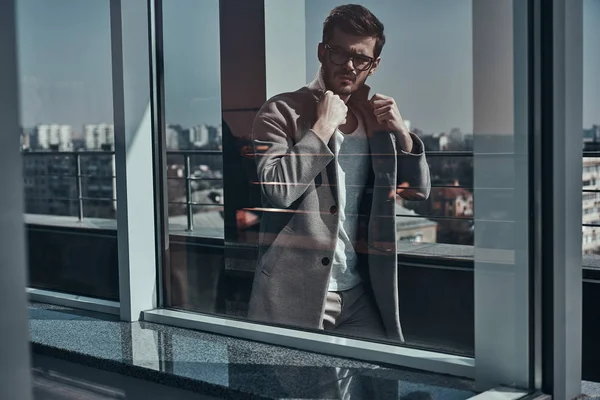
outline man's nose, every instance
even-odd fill
[[[346,69],[352,72],[355,70],[354,64],[354,60],[352,58],[348,58],[348,59],[344,65],[345,69]]]

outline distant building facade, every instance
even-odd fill
[[[204,147],[208,145],[210,141],[209,132],[209,127],[204,124],[190,128],[189,132],[190,142],[194,148],[200,148]]]
[[[83,135],[85,150],[91,151],[92,150],[105,150],[110,151],[114,150],[114,125],[110,124],[85,124],[83,130]]]
[[[35,148],[41,150],[68,151],[73,151],[73,133],[71,125],[47,124],[41,124],[36,127],[34,132],[35,142]]]
[[[596,192],[600,190],[600,159],[596,158],[583,158],[583,167],[582,184],[583,188],[582,201],[582,222],[584,226],[582,226],[582,250],[584,254],[600,253],[600,227],[590,226],[585,226],[586,224],[595,225],[600,225],[600,193]]]
[[[72,157],[65,155],[60,155],[49,152],[40,153],[30,152],[24,154],[23,163],[25,194],[25,213],[73,216],[77,215],[77,187],[74,177],[75,169]]]
[[[82,135],[76,139],[70,125],[41,124],[35,127],[31,135],[23,132],[21,142],[23,153],[23,164],[25,191],[25,213],[72,216],[79,216],[79,189],[81,189],[83,204],[83,213],[85,217],[114,218],[116,210],[116,177],[114,153],[114,126],[110,124],[89,124],[83,126]],[[93,151],[106,151],[106,154],[98,153],[85,153]],[[77,155],[80,169],[78,174]],[[57,152],[67,152],[72,154],[61,154]]]

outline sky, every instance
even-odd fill
[[[473,121],[473,93],[472,22],[471,0],[368,0],[360,2],[377,16],[385,26],[386,40],[379,68],[368,81],[373,90],[394,97],[403,117],[425,132],[449,131],[452,127],[459,127],[465,132],[471,132]],[[316,47],[322,37],[322,22],[331,9],[348,1],[335,0],[307,0],[307,73],[312,80],[319,64],[316,58]]]
[[[472,25],[471,0],[361,0],[385,25],[387,40],[379,69],[369,82],[375,90],[396,97],[403,116],[425,132],[443,132],[455,127],[471,133],[473,124],[472,73]],[[22,113],[21,119],[24,126],[31,127],[39,123],[61,123],[73,125],[77,132],[84,123],[112,122],[109,0],[18,0],[18,36]],[[164,3],[164,26],[166,122],[191,126],[204,123],[215,125],[220,124],[219,51],[218,0],[170,0]],[[600,0],[584,0],[584,95],[583,126],[588,127],[600,120]],[[344,2],[336,0],[306,0],[306,43],[307,81],[311,80],[318,66],[315,47],[320,40],[323,19],[333,7]]]

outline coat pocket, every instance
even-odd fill
[[[288,245],[293,241],[293,231],[289,226],[285,226],[259,260],[258,264],[262,273],[266,275],[271,275],[282,256],[288,251]]]

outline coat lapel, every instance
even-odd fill
[[[348,103],[349,107],[356,111],[363,120],[366,128],[370,147],[372,168],[374,180],[372,203],[370,210],[368,233],[369,248],[386,254],[391,252],[395,253],[396,245],[395,218],[395,197],[397,166],[395,139],[393,133],[389,131],[387,127],[378,123],[373,113],[369,100],[370,87],[365,84],[361,89],[352,95]],[[317,102],[326,90],[323,76],[323,72],[320,67],[315,78],[307,87]],[[337,188],[337,171],[333,162],[328,165],[328,176],[332,184]],[[335,134],[329,144],[330,149],[336,154]],[[337,203],[337,190],[333,190],[334,194]]]
[[[404,341],[399,316],[397,274],[395,196],[397,173],[397,155],[394,134],[378,123],[373,113],[369,100],[370,88],[366,85],[349,99],[348,106],[359,113],[364,122],[369,142],[370,148],[373,177],[372,199],[367,226],[367,254],[369,269],[369,277],[376,302],[381,313],[389,338]],[[317,100],[321,97],[325,88],[320,69],[317,78],[308,86]]]

